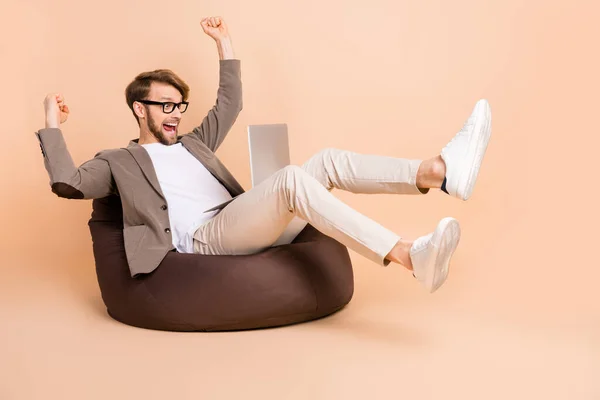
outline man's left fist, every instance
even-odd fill
[[[221,40],[229,37],[229,33],[227,27],[225,23],[221,17],[207,17],[201,20],[201,25],[205,33],[211,37],[216,40]]]

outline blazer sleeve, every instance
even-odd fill
[[[51,191],[60,197],[72,199],[89,199],[102,198],[116,193],[115,183],[107,160],[102,157],[103,152],[97,153],[94,158],[84,163],[80,167],[76,167],[68,150],[61,130],[56,128],[40,129],[35,133],[40,143],[45,167],[49,175]]]
[[[191,133],[197,137],[214,153],[221,144],[235,122],[243,106],[240,60],[236,59],[228,59],[226,60],[219,60],[220,66],[220,77],[216,103],[212,108],[199,126],[195,127]]]

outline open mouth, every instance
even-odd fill
[[[163,123],[163,128],[167,133],[171,134],[175,134],[177,131],[177,123],[165,123],[164,125]]]

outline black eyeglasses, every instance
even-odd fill
[[[184,101],[179,103],[169,102],[161,102],[146,100],[137,100],[141,103],[151,105],[162,105],[163,111],[164,113],[169,114],[173,112],[176,106],[177,106],[180,112],[184,113],[187,109],[189,102]]]

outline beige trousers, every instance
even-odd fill
[[[287,166],[235,199],[210,220],[199,227],[194,234],[194,252],[202,254],[219,255],[252,254],[268,248],[278,239],[295,215],[304,220],[321,232],[335,239],[347,247],[380,265],[387,266],[390,262],[384,258],[400,239],[398,235],[353,209],[330,193],[333,188],[340,189],[355,193],[380,194],[426,194],[430,189],[419,189],[416,185],[416,175],[422,161],[363,154],[335,149],[325,149],[312,157],[300,167],[293,165]]]

